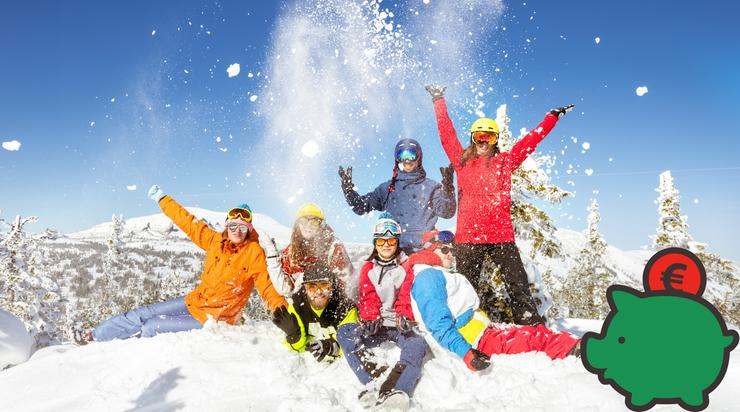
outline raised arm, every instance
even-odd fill
[[[449,116],[444,97],[444,93],[445,87],[429,85],[425,87],[432,97],[435,115],[442,146],[450,161],[455,168],[460,166],[463,149],[461,144],[457,137],[456,131],[452,122]]]
[[[537,146],[550,132],[554,127],[560,117],[575,107],[572,104],[554,109],[548,112],[542,122],[514,145],[510,152],[510,159],[514,169],[518,168],[529,155],[534,152]]]
[[[248,270],[248,276],[254,279],[254,284],[260,297],[271,312],[274,312],[278,307],[287,306],[286,300],[275,288],[270,278],[267,268],[265,254],[261,247],[256,244],[248,246],[254,248],[248,252],[252,254]]]
[[[454,191],[454,186],[452,182],[453,167],[451,166],[447,168],[443,167],[439,168],[443,176],[442,184],[436,186],[431,193],[430,205],[435,215],[442,218],[449,219],[455,215],[456,207],[457,206]]]
[[[365,214],[373,210],[383,210],[383,203],[384,198],[381,189],[384,185],[380,185],[372,192],[361,196],[354,188],[352,180],[352,167],[348,167],[346,170],[340,166],[339,171],[343,193],[348,204],[356,214],[361,215]]]
[[[159,199],[158,204],[166,216],[168,216],[200,249],[207,250],[213,241],[220,238],[220,234],[209,227],[207,223],[199,219],[190,213],[173,199],[169,196],[165,195]]]

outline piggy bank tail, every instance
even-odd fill
[[[739,339],[738,332],[734,330],[729,330],[727,335],[722,336],[723,347],[725,347],[728,352],[733,350],[737,346]]]

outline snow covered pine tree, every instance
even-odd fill
[[[675,188],[672,173],[668,170],[659,175],[658,197],[657,201],[659,218],[656,235],[652,237],[653,249],[657,251],[670,247],[681,247],[691,251],[697,255],[705,267],[710,284],[716,283],[716,287],[708,287],[704,297],[715,304],[727,321],[734,324],[740,324],[740,307],[737,290],[740,286],[738,270],[731,261],[724,259],[717,254],[707,252],[707,244],[694,241],[688,231],[687,216],[681,215],[679,191]]]
[[[595,319],[603,319],[610,310],[606,301],[606,290],[613,281],[615,274],[611,269],[607,267],[604,260],[607,245],[598,230],[598,225],[600,218],[598,201],[592,199],[588,208],[587,227],[584,232],[585,238],[585,243],[567,277],[562,287],[557,292],[554,297],[562,315],[573,317]]]

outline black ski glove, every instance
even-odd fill
[[[338,173],[340,177],[341,181],[341,186],[344,193],[353,190],[354,186],[352,179],[352,167],[350,166],[345,169],[340,165]]]
[[[408,333],[413,331],[413,329],[416,325],[416,323],[405,316],[401,315],[396,317],[396,325],[398,330],[402,333]]]
[[[426,85],[425,88],[431,96],[433,101],[444,97],[444,93],[446,89],[446,86],[445,86],[430,84],[431,85]]]
[[[358,328],[358,332],[363,336],[367,338],[376,334],[380,331],[380,326],[381,328],[383,320],[380,316],[378,319],[368,321],[364,321],[359,324]]]
[[[566,113],[572,110],[575,106],[574,104],[570,104],[563,107],[558,107],[549,111],[549,113],[554,115],[558,117],[558,118],[565,114]]]
[[[442,176],[442,181],[441,183],[445,192],[451,195],[454,195],[454,186],[453,181],[454,169],[452,165],[446,167],[440,167],[440,172]]]
[[[338,343],[333,339],[325,339],[321,340],[317,340],[310,343],[306,346],[306,349],[311,352],[318,362],[323,361],[327,356],[334,357],[338,356],[340,349]]]
[[[472,348],[465,354],[464,361],[468,367],[470,369],[474,371],[480,371],[489,367],[490,365],[490,358],[485,354],[476,349]]]
[[[301,333],[297,319],[294,314],[290,313],[287,308],[283,306],[274,311],[272,322],[286,334],[286,339],[290,345],[300,341]]]

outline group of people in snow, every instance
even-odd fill
[[[414,139],[403,139],[396,144],[392,178],[365,195],[358,194],[352,181],[352,168],[338,168],[343,192],[354,213],[364,214],[373,210],[384,211],[372,230],[373,249],[356,276],[349,255],[328,224],[322,209],[311,203],[298,210],[289,245],[280,251],[272,238],[260,237],[252,224],[252,210],[245,203],[228,211],[224,231],[219,233],[195,217],[155,185],[147,194],[162,210],[206,255],[200,284],[184,297],[138,308],[104,321],[94,330],[75,333],[80,344],[201,328],[207,319],[237,323],[254,287],[273,316],[273,323],[285,334],[285,347],[297,352],[309,351],[319,362],[332,362],[343,356],[364,387],[358,397],[364,406],[407,407],[422,372],[422,364],[430,345],[456,354],[473,372],[489,367],[491,355],[541,351],[554,359],[579,354],[579,340],[566,333],[556,333],[546,327],[529,290],[527,277],[515,241],[510,212],[511,175],[573,105],[550,110],[540,124],[505,153],[497,148],[498,127],[494,119],[481,118],[472,123],[468,148],[462,147],[447,111],[443,86],[426,86],[432,98],[442,145],[452,165],[440,168],[443,178],[441,184],[426,177],[421,146]],[[491,322],[480,306],[482,263],[488,258],[501,268],[517,325],[502,326]],[[377,360],[371,349],[385,342],[392,342],[402,350],[398,362],[391,367]],[[452,218],[458,212],[456,232],[435,230],[437,218]],[[453,173],[457,172],[458,196],[455,200]]]

